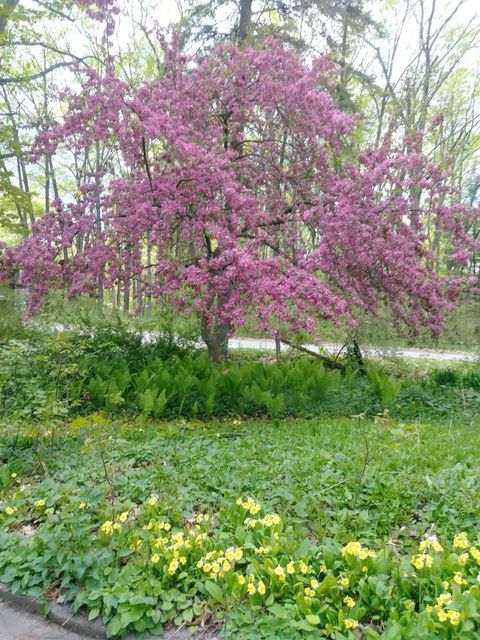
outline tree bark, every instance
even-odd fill
[[[201,316],[201,336],[207,346],[209,357],[212,362],[220,362],[224,360],[228,357],[228,337],[230,329],[230,324],[226,322],[220,322],[216,320],[211,325],[205,316]]]
[[[240,15],[238,33],[238,41],[241,45],[246,39],[251,25],[252,17],[252,0],[241,0],[240,5]]]

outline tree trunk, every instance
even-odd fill
[[[246,39],[251,26],[252,18],[252,0],[241,0],[240,5],[240,13],[238,33],[238,43],[242,44]]]
[[[230,329],[229,323],[225,322],[219,322],[215,320],[213,324],[209,324],[208,319],[204,316],[201,317],[201,334],[203,339],[207,346],[209,357],[212,362],[219,362],[225,360],[228,356],[228,336]]]

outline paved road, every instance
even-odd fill
[[[16,610],[4,603],[0,602],[0,640],[82,640],[86,637],[61,628],[55,624],[49,622],[44,618],[38,615]]]
[[[402,348],[390,348],[374,346],[365,346],[361,345],[362,351],[365,355],[393,355],[410,359],[424,359],[444,361],[459,361],[472,362],[480,360],[480,350],[478,353],[468,352],[426,349]],[[238,348],[271,350],[275,350],[275,340],[244,337],[235,337],[229,339],[229,348],[235,349]],[[341,343],[323,343],[318,345],[310,344],[302,345],[311,350],[317,352],[321,350],[333,354],[337,354],[344,345]],[[44,328],[56,331],[64,331],[69,329],[59,323],[53,323]],[[143,331],[144,341],[152,341],[159,335],[157,332],[147,331]],[[282,351],[288,350],[290,347],[282,343],[281,348]],[[203,345],[203,341],[198,341]]]
[[[423,349],[402,349],[384,348],[372,346],[362,347],[362,352],[366,355],[380,355],[387,354],[394,355],[406,358],[438,360],[443,361],[474,361],[480,359],[480,354],[466,352],[450,351],[443,351]],[[275,350],[275,340],[271,339],[241,338],[231,338],[229,341],[229,348],[249,348]],[[325,343],[320,345],[321,349],[329,353],[335,354],[339,352],[343,345],[341,344]],[[317,345],[305,345],[305,347],[313,351],[318,352],[320,347]],[[289,348],[287,345],[281,344],[282,351]]]

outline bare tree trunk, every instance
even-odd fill
[[[207,346],[209,357],[212,362],[219,362],[225,360],[228,356],[228,337],[230,329],[230,324],[226,322],[221,322],[214,320],[212,324],[209,324],[208,320],[205,316],[201,316],[201,336]]]
[[[252,18],[252,0],[241,0],[240,5],[240,15],[238,33],[238,43],[242,44],[246,39],[251,26]]]

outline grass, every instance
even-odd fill
[[[121,609],[117,584],[140,591],[132,548],[151,518],[171,523],[172,531],[182,530],[200,514],[210,514],[209,548],[242,547],[244,556],[236,568],[246,575],[262,576],[268,592],[255,602],[225,578],[209,581],[193,563],[186,576],[162,574],[162,587],[155,597],[157,630],[171,619],[179,623],[226,620],[225,631],[229,638],[359,637],[344,620],[360,620],[366,638],[409,638],[478,638],[478,616],[460,598],[480,602],[474,586],[468,595],[456,594],[462,622],[444,624],[424,611],[438,594],[438,575],[453,577],[457,555],[432,570],[418,571],[414,588],[410,558],[425,535],[435,534],[446,548],[461,530],[475,540],[479,518],[478,477],[480,470],[480,420],[398,423],[380,416],[371,421],[360,418],[269,421],[176,422],[114,421],[99,414],[65,423],[1,427],[0,549],[0,579],[9,582],[14,590],[57,597],[60,593],[89,610],[92,617],[102,615],[112,634],[141,629],[149,604],[138,619],[130,607]],[[298,562],[305,556],[321,583],[330,578],[320,605],[297,598],[276,583],[272,568],[278,563]],[[277,543],[267,529],[254,541],[235,509],[235,500],[251,496],[262,505],[262,513],[278,513],[282,523]],[[354,561],[340,567],[340,548],[355,539],[377,552],[368,581],[356,575]],[[355,601],[366,601],[348,612],[338,580],[349,574]],[[105,521],[118,522],[123,512],[129,515],[120,537],[102,535],[100,527]],[[147,558],[142,566],[142,580],[156,571]],[[271,549],[266,555],[259,552],[256,545],[268,539]],[[406,567],[408,578],[400,578],[400,567]],[[156,507],[147,506],[153,495]],[[377,596],[368,593],[374,584]]]

